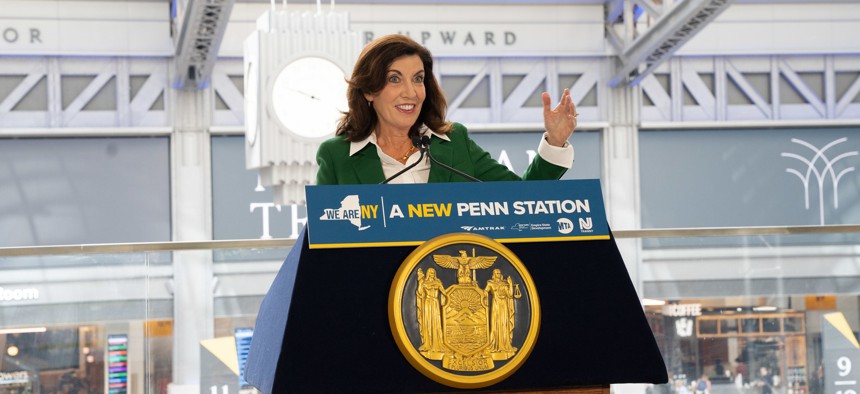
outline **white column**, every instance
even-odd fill
[[[603,175],[606,199],[608,221],[613,230],[622,230],[639,229],[641,224],[640,211],[639,167],[638,154],[638,132],[641,89],[636,87],[620,86],[608,89],[609,95],[608,105],[609,109],[608,117],[610,125],[603,134]],[[634,285],[641,298],[641,282],[639,271],[641,260],[641,239],[615,239]]]
[[[127,372],[129,393],[134,394],[145,393],[146,381],[148,379],[145,359],[147,356],[151,356],[147,349],[145,337],[145,321],[134,320],[129,322],[127,326],[128,340],[127,365]]]
[[[608,223],[613,230],[639,229],[641,224],[640,211],[639,167],[638,154],[638,132],[641,89],[637,87],[620,86],[608,89],[609,127],[603,132],[603,173]],[[639,274],[641,262],[641,241],[637,239],[615,239],[633,284],[642,299],[641,279]],[[613,392],[627,394],[644,394],[647,386],[640,384],[612,384],[611,388]],[[604,67],[610,73],[614,67]]]
[[[175,127],[171,142],[172,198],[172,228],[174,241],[194,241],[211,240],[211,170],[210,137],[208,130],[211,108],[211,90],[174,91]],[[174,321],[173,346],[173,381],[168,389],[169,393],[200,393],[200,341],[214,336],[212,251],[192,251],[187,252],[175,252],[173,256]]]
[[[849,295],[850,296],[837,297],[837,310],[843,313],[851,329],[856,332],[860,326],[860,297]]]

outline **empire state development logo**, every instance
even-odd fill
[[[360,205],[359,199],[359,195],[347,195],[341,202],[340,208],[330,208],[324,209],[324,213],[319,219],[325,221],[331,220],[342,221],[348,221],[360,231],[364,230],[371,227],[370,225],[362,226],[362,218],[377,218],[378,205]]]

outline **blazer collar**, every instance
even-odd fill
[[[357,153],[363,149],[369,144],[377,145],[377,139],[375,133],[371,133],[367,138],[361,141],[351,142],[350,145],[349,155],[352,156]],[[433,136],[437,137],[446,141],[450,141],[450,139],[447,135],[443,134],[439,134],[434,131],[430,130],[426,125],[422,125],[420,132],[421,136],[427,135],[431,136],[431,140]]]
[[[377,152],[376,137],[372,132],[365,140],[350,143],[349,162],[353,168],[360,183],[365,184],[378,184],[385,180],[380,159]],[[439,134],[424,126],[421,130],[422,135],[429,135],[431,139],[430,148],[435,159],[450,166],[453,159],[453,149],[450,145],[450,138],[444,134]],[[451,178],[451,172],[432,164],[427,183],[440,182],[449,182]]]
[[[351,153],[348,160],[350,165],[354,170],[356,176],[360,184],[378,184],[385,180],[385,177],[382,168],[381,163],[376,150],[376,146],[372,144],[365,144],[364,148],[354,153]]]
[[[431,137],[430,150],[436,160],[449,166],[453,166],[453,148],[450,139],[447,135],[439,135],[434,133]],[[428,183],[435,183],[450,182],[452,178],[452,172],[432,163],[431,166],[428,178]]]

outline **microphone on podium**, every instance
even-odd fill
[[[440,162],[433,157],[430,151],[430,136],[416,136],[418,135],[412,137],[412,144],[419,149],[421,155],[417,161],[395,174],[381,182],[381,184],[386,184],[414,167],[423,160],[425,153],[433,163],[434,163],[445,169],[466,179],[473,182],[482,182],[481,180]]]
[[[430,137],[425,135],[420,138],[420,144],[418,147],[422,153],[426,151],[428,156],[432,162],[447,170],[464,178],[473,182],[482,182],[481,180],[456,169],[438,161],[434,158],[430,152],[429,145],[430,147]],[[413,143],[415,143],[415,139],[418,137],[413,138]]]
[[[416,135],[412,137],[412,145],[419,149],[421,154],[418,160],[414,163],[410,165],[388,178],[381,182],[381,184],[386,184],[397,177],[406,172],[417,165],[423,160],[425,153],[429,154],[429,149],[421,148],[422,141],[420,137]],[[429,147],[429,137],[427,141]]]

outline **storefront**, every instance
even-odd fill
[[[107,344],[104,337],[104,327],[97,325],[71,326],[35,327],[3,330],[0,336],[0,346],[3,350],[3,356],[0,360],[0,393],[73,393],[106,392],[103,387],[107,365]]]
[[[760,377],[762,368],[766,369],[770,375],[775,377],[793,393],[806,393],[807,380],[805,314],[793,311],[753,312],[742,309],[740,312],[723,311],[718,315],[705,315],[697,318],[696,329],[696,336],[699,349],[700,373],[707,373],[713,383],[730,382],[748,386]],[[721,373],[717,375],[716,370],[721,362],[725,363]]]
[[[758,305],[727,306],[730,300],[686,300],[663,305],[645,306],[646,314],[665,360],[671,380],[665,392],[671,392],[675,386],[685,386],[693,391],[697,381],[706,378],[711,384],[711,393],[760,393],[765,370],[775,392],[789,394],[803,394],[813,392],[814,376],[822,360],[823,348],[821,330],[821,314],[846,310],[846,314],[851,314],[857,297],[809,296],[805,297],[786,297],[785,303],[797,302],[802,307],[797,309]],[[814,300],[829,299],[822,311],[822,305]],[[841,301],[842,307],[837,309],[836,298]]]

